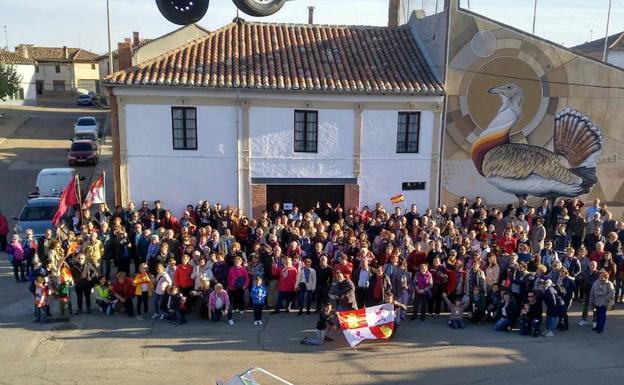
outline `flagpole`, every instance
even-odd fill
[[[84,220],[82,212],[82,203],[83,205],[82,198],[80,184],[80,180],[78,174],[75,175],[78,194],[78,207],[80,216],[80,220],[81,228],[84,223]]]
[[[106,208],[107,206],[106,189],[106,175],[105,171],[102,171],[102,176],[103,192],[104,204]]]

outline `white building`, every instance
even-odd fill
[[[7,97],[5,101],[0,100],[0,104],[27,105],[35,105],[36,103],[35,62],[15,53],[0,49],[0,63],[14,67],[21,80],[19,91],[14,95]]]
[[[624,68],[624,31],[612,35],[607,38],[607,58],[606,62],[619,67]],[[604,51],[605,39],[601,38],[570,48],[574,51],[602,61],[604,56]]]
[[[439,190],[440,143],[443,106],[443,88],[428,66],[408,26],[395,28],[273,24],[240,22],[234,23],[156,59],[114,74],[106,85],[113,96],[111,100],[115,169],[116,203],[160,199],[178,215],[189,204],[195,204],[202,199],[240,207],[256,216],[275,201],[306,209],[318,202],[350,207],[381,202],[388,204],[391,196],[402,193],[408,201],[425,208],[437,203]]]
[[[99,82],[98,56],[92,52],[78,48],[58,47],[40,47],[29,44],[20,44],[15,51],[20,55],[36,61],[36,94],[67,92],[74,92],[78,89],[99,92]]]

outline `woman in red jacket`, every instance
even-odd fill
[[[275,309],[272,314],[279,314],[282,303],[285,298],[286,302],[286,312],[289,312],[290,306],[294,300],[296,291],[295,289],[298,272],[296,268],[293,266],[291,258],[285,257],[284,261],[284,266],[280,268],[277,264],[273,265],[273,275],[278,277],[278,290],[279,290],[277,302],[275,306]]]
[[[117,301],[117,307],[123,306],[128,316],[132,317],[134,313],[132,300],[135,294],[135,286],[134,281],[126,276],[126,272],[120,270],[117,274],[116,279],[112,286],[112,294],[116,297]]]
[[[178,266],[175,271],[174,276],[173,285],[179,288],[184,297],[189,298],[190,290],[191,292],[194,288],[195,281],[191,277],[193,271],[193,266],[189,264],[190,258],[188,255],[183,255],[182,260],[182,264]]]
[[[498,244],[501,250],[506,254],[510,254],[516,252],[517,242],[516,237],[515,239],[512,235],[512,230],[510,229],[506,229],[504,233],[504,235],[498,242]]]

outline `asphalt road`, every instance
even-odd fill
[[[8,217],[13,226],[15,222],[10,218],[18,215],[27,198],[28,194],[34,190],[38,173],[42,168],[59,167],[67,167],[67,150],[70,146],[73,129],[73,125],[80,116],[96,116],[103,124],[105,116],[102,112],[89,111],[84,113],[73,112],[35,111],[20,111],[12,110],[7,113],[25,115],[22,124],[0,144],[0,173],[1,189],[0,210]],[[85,182],[90,181],[93,174],[93,166],[79,167],[79,174],[85,177]]]

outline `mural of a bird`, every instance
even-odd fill
[[[539,146],[510,142],[510,131],[522,117],[523,91],[517,84],[512,83],[501,86],[492,88],[487,92],[500,96],[502,104],[493,120],[472,145],[471,157],[478,171],[491,184],[501,190],[515,195],[520,199],[525,199],[528,195],[551,198],[562,197],[574,197],[590,192],[591,188],[597,183],[596,166],[603,147],[602,131],[588,116],[569,106],[555,116],[554,139],[554,152]]]

